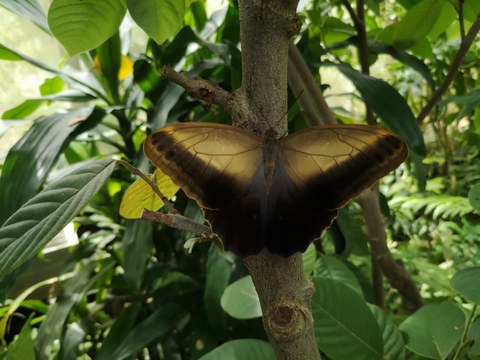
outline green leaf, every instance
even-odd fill
[[[30,323],[30,319],[24,324],[20,333],[17,338],[13,343],[9,345],[5,360],[34,360],[36,359],[35,355]]]
[[[29,99],[14,107],[8,110],[3,113],[1,118],[9,120],[12,119],[25,119],[40,107],[44,102],[44,101],[33,99]]]
[[[34,23],[47,33],[51,33],[47,23],[47,19],[43,9],[40,5],[37,0],[0,0],[0,5],[6,8],[12,12],[20,16],[28,19]]]
[[[52,32],[66,49],[70,55],[73,55],[96,48],[113,35],[118,29],[125,15],[127,9],[125,0],[84,0],[80,1],[62,0],[53,0],[48,12],[48,23]]]
[[[61,344],[61,349],[60,351],[62,355],[61,358],[63,360],[77,360],[78,358],[79,347],[83,340],[85,336],[85,330],[76,322],[67,325],[67,328],[63,337]]]
[[[455,273],[455,274],[450,281],[452,287],[463,297],[473,302],[478,305],[480,305],[480,267],[472,267],[470,268],[463,269]]]
[[[465,0],[464,3],[464,13],[465,19],[473,23],[480,14],[480,2],[477,0]]]
[[[46,79],[42,85],[40,85],[40,92],[42,96],[45,96],[57,93],[61,91],[64,87],[66,83],[58,76],[54,76],[56,77]]]
[[[124,340],[133,329],[141,309],[141,303],[134,303],[133,305],[126,308],[121,313],[116,319],[107,336],[102,343],[102,346],[96,355],[97,360],[111,360],[111,355]]]
[[[480,107],[480,86],[472,89],[467,93],[462,95],[454,96],[450,96],[440,103],[445,106],[450,102],[453,102],[461,106],[461,110],[456,117],[458,119],[469,116],[477,109]]]
[[[406,49],[411,47],[424,38],[431,32],[434,27],[441,12],[442,7],[446,4],[446,0],[422,0],[419,3],[412,7],[400,21],[386,29],[379,37],[388,44],[392,44],[395,48]]]
[[[221,300],[222,308],[231,316],[238,319],[248,319],[257,318],[262,316],[262,312],[259,299],[252,280],[251,276],[246,276],[231,284],[226,288]]]
[[[346,244],[345,248],[340,254],[345,257],[349,255],[353,252],[354,254],[362,256],[366,256],[370,254],[368,245],[368,241],[362,228],[360,222],[356,219],[354,217],[348,209],[349,208],[344,208],[340,210],[336,219],[336,222],[345,240]]]
[[[480,212],[480,183],[477,183],[470,189],[468,195],[468,199],[470,204],[475,210]]]
[[[106,80],[109,92],[114,100],[118,103],[120,102],[119,95],[119,73],[121,65],[121,45],[120,36],[117,30],[114,35],[97,48],[97,56],[101,72]]]
[[[151,343],[172,334],[172,332],[176,327],[181,319],[186,315],[186,310],[179,306],[174,304],[166,304],[157,310],[131,330],[129,334],[124,339],[109,355],[108,359],[122,360],[128,358],[132,358],[135,353]]]
[[[124,249],[123,266],[125,272],[125,276],[136,289],[140,289],[141,282],[142,282],[147,260],[150,256],[150,250],[152,246],[152,222],[133,221],[129,221],[128,220],[123,238]]]
[[[311,275],[314,270],[317,257],[317,253],[315,245],[312,243],[302,255],[303,264],[304,268],[304,271],[307,276]]]
[[[343,261],[334,256],[330,255],[323,255],[318,261],[316,268],[315,274],[320,277],[338,281],[348,286],[356,292],[361,296],[363,296],[363,292],[359,283],[355,275]]]
[[[23,59],[22,57],[17,54],[13,51],[1,44],[0,45],[0,59],[4,60],[13,61],[22,61]]]
[[[204,307],[210,323],[216,331],[221,332],[226,331],[226,315],[221,306],[221,298],[228,284],[232,270],[233,262],[228,258],[230,255],[220,251],[217,246],[211,246],[209,250],[206,268],[207,270],[204,298]]]
[[[390,129],[402,137],[410,149],[423,156],[426,154],[426,150],[421,130],[410,108],[403,97],[399,94],[397,90],[383,80],[363,74],[344,64],[338,64],[337,67],[344,75],[352,81],[364,100]]]
[[[382,335],[376,319],[360,295],[348,286],[338,281],[320,277],[314,277],[313,280],[316,287],[316,291],[312,299],[312,310],[315,321],[314,325],[315,335],[319,348],[331,358],[337,360],[369,360],[382,359],[383,351]]]
[[[433,41],[437,39],[440,35],[446,31],[450,25],[454,22],[457,17],[457,12],[454,7],[452,3],[448,1],[440,1],[438,5],[440,8],[440,13],[435,23],[435,24],[431,30],[428,35],[428,39]]]
[[[69,223],[97,192],[115,168],[116,162],[110,159],[105,159],[88,162],[83,166],[74,170],[51,184],[41,192],[26,203],[6,221],[0,229],[0,275],[11,271],[38,253],[43,246],[47,243]]]
[[[391,319],[387,317],[384,311],[377,306],[370,304],[368,304],[369,307],[376,319],[382,333],[383,341],[384,345],[383,358],[391,360],[405,360],[406,356],[404,346],[405,346],[403,338],[401,333],[397,326]]]
[[[51,346],[57,340],[61,337],[62,330],[72,310],[81,300],[91,285],[97,281],[100,276],[111,267],[106,267],[98,273],[93,276],[93,272],[98,263],[92,261],[78,271],[74,277],[63,283],[63,290],[62,295],[57,298],[54,304],[50,307],[45,319],[38,330],[38,334],[35,340],[35,347],[40,356],[39,359],[48,359]]]
[[[143,29],[147,34],[159,44],[161,44],[176,33],[182,27],[186,5],[184,0],[127,0],[128,9],[132,17],[139,27]]]
[[[22,205],[39,191],[60,153],[67,143],[69,137],[77,126],[72,126],[71,122],[88,118],[93,113],[94,107],[89,107],[70,111],[63,113],[57,113],[36,121],[23,137],[11,148],[5,160],[0,179],[0,220],[0,225]]]
[[[442,360],[446,358],[459,342],[465,325],[465,315],[455,304],[447,302],[440,304],[435,304],[425,305],[407,319],[400,325],[400,330],[406,335],[406,347],[413,352],[423,357]]]
[[[326,17],[321,27],[321,32],[324,43],[329,46],[335,43],[343,41],[357,34],[355,30],[351,25],[345,23],[339,19],[335,17]]]
[[[200,360],[275,360],[276,358],[273,350],[270,344],[264,341],[256,339],[241,339],[237,340],[233,340],[225,343],[208,353],[200,358]]]

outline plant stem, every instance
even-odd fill
[[[423,122],[428,115],[441,99],[455,78],[466,55],[476,37],[480,30],[480,14],[478,14],[476,20],[472,25],[468,32],[462,40],[460,47],[451,65],[447,74],[442,82],[421,111],[417,118],[418,122]]]

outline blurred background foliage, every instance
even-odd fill
[[[60,37],[63,14],[56,15],[48,2],[1,0],[0,58],[2,67],[0,136],[1,140],[0,225],[47,185],[91,159],[122,158],[145,172],[152,171],[141,147],[147,133],[171,122],[195,120],[231,123],[221,108],[216,115],[178,86],[161,80],[160,71],[163,64],[212,81],[232,92],[241,85],[241,59],[237,3],[233,1],[188,1],[174,9],[168,30],[147,17],[143,22],[136,17],[135,1],[97,2],[109,14],[116,14],[95,34],[77,32],[77,38]],[[55,245],[50,242],[40,255],[0,278],[1,356],[7,359],[201,359],[226,359],[227,354],[236,354],[236,359],[265,359],[274,357],[263,330],[258,300],[242,261],[212,245],[199,244],[188,254],[183,244],[194,236],[168,227],[123,218],[118,214],[122,197],[134,177],[123,168],[117,168]],[[479,82],[480,48],[477,41],[473,43],[445,96],[419,125],[422,135],[417,148],[411,148],[409,160],[381,182],[382,202],[391,252],[410,271],[427,305],[411,316],[397,293],[386,284],[387,304],[383,310],[366,305],[373,301],[370,258],[359,206],[354,202],[344,209],[333,226],[304,254],[305,272],[313,277],[318,290],[313,302],[318,344],[327,359],[367,358],[410,359],[480,358],[480,323],[476,306],[480,301],[479,247],[480,243],[479,201],[480,157],[480,99]],[[367,0],[365,17],[371,76],[390,84],[416,117],[448,73],[465,34],[480,16],[479,0]],[[359,67],[356,50],[358,35],[348,11],[355,1],[300,1],[299,13],[303,26],[294,40],[338,119],[346,123],[363,123],[370,82],[339,66]],[[181,213],[201,223],[201,210],[180,191],[173,200]],[[294,96],[290,96],[289,129],[293,131],[307,126]],[[332,329],[325,335],[322,328],[333,315],[343,323],[347,333]],[[352,344],[361,335],[354,323],[369,324],[368,338],[363,344]],[[373,107],[378,110],[387,100],[374,92]],[[393,117],[404,105],[398,102],[389,109]],[[410,340],[427,336],[435,346]],[[0,251],[12,243],[0,236]],[[407,122],[394,124],[401,130],[413,126]],[[157,1],[147,0],[144,6],[158,6]],[[341,309],[357,309],[353,315]],[[13,28],[26,29],[25,36]],[[66,0],[55,2],[59,9]],[[127,6],[132,16],[124,16]],[[348,346],[332,346],[345,341]]]

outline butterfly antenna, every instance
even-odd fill
[[[290,108],[286,110],[284,114],[280,117],[275,125],[276,125],[284,119],[287,114],[288,114],[291,109],[292,108]],[[304,91],[304,89],[302,89],[299,94],[295,97],[294,104],[295,104],[303,93]]]

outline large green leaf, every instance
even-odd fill
[[[321,351],[325,353],[331,358],[337,360],[369,360],[382,359],[383,351],[382,335],[377,321],[361,296],[350,287],[338,281],[321,277],[314,277],[313,280],[316,287],[316,292],[312,299],[312,310],[315,321],[314,327],[317,343]]]
[[[64,148],[70,136],[77,126],[72,124],[88,118],[93,113],[94,107],[89,107],[61,113],[57,113],[36,121],[28,131],[9,151],[5,161],[0,179],[0,220],[0,225],[22,205],[39,191],[60,153]]]
[[[455,304],[447,302],[440,304],[435,304],[425,305],[407,319],[400,325],[400,330],[406,335],[406,347],[413,352],[425,358],[444,360],[448,355],[453,350],[460,340],[465,324],[465,315]]]
[[[368,304],[369,307],[376,319],[382,332],[383,341],[384,345],[384,359],[393,360],[405,360],[406,358],[404,341],[401,333],[396,324],[390,319],[386,315],[384,311],[377,306],[370,304]]]
[[[48,21],[51,31],[67,50],[70,55],[74,55],[78,53],[96,48],[113,35],[118,29],[125,15],[127,9],[125,0],[84,0],[80,1],[62,0],[53,0],[48,13]]]
[[[226,330],[226,315],[221,306],[221,298],[228,284],[232,270],[233,262],[228,258],[230,255],[220,251],[217,246],[210,246],[206,267],[207,271],[204,298],[204,306],[211,325],[220,333]]]
[[[11,271],[38,253],[43,246],[47,243],[69,223],[97,192],[115,168],[116,162],[110,159],[103,159],[89,162],[64,176],[51,184],[38,194],[27,202],[4,223],[0,230],[0,275]]]
[[[27,18],[38,26],[43,30],[48,33],[50,33],[50,29],[48,28],[47,19],[42,7],[40,5],[37,0],[0,0],[0,5],[6,8],[16,14],[23,17]]]
[[[200,360],[275,360],[275,355],[270,344],[264,341],[256,339],[239,339],[237,340],[233,340],[223,344],[200,358]]]
[[[409,148],[419,154],[425,156],[426,150],[422,133],[418,124],[410,108],[403,97],[399,94],[397,90],[383,80],[367,75],[363,74],[344,64],[338,64],[337,67],[344,75],[352,81],[364,100],[390,129],[400,135],[407,144]]]
[[[470,301],[474,302],[475,304],[480,305],[480,267],[472,267],[470,268],[462,269],[455,274],[450,281],[452,287],[462,296]]]
[[[259,299],[252,280],[251,276],[246,276],[231,284],[226,288],[221,300],[222,308],[231,316],[238,319],[248,319],[257,318],[262,316],[262,312]]]
[[[153,39],[159,44],[161,44],[179,30],[183,23],[186,5],[184,0],[127,0],[128,9],[132,17],[139,26]]]

